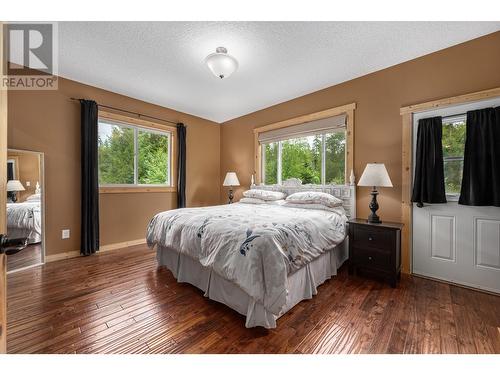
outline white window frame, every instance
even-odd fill
[[[110,119],[103,117],[98,119],[98,128],[101,122],[125,128],[131,128],[134,132],[134,184],[99,184],[99,187],[107,188],[108,187],[173,187],[172,180],[172,167],[171,165],[173,161],[172,154],[172,132],[148,128],[147,127],[139,126],[129,123]],[[164,184],[142,184],[138,183],[138,137],[139,131],[163,135],[167,136],[168,153],[167,170],[167,182]],[[99,172],[99,165],[98,170]]]
[[[345,146],[344,171],[344,184],[346,183],[345,178],[345,172],[347,168],[347,152],[348,148],[347,146],[348,138],[347,129],[344,127],[336,129],[333,129],[325,133],[311,134],[306,135],[309,136],[321,135],[322,142],[321,149],[321,185],[326,185],[326,134],[333,134],[339,132],[344,132],[346,145]],[[299,137],[292,137],[294,138],[285,139],[273,142],[269,142],[261,143],[261,181],[265,184],[265,169],[266,162],[265,153],[265,147],[267,144],[276,143],[278,144],[277,167],[277,180],[276,184],[281,186],[282,182],[282,142],[285,141],[296,138],[301,138]]]
[[[442,121],[443,125],[446,123],[453,123],[462,122],[466,123],[466,116],[467,115],[463,114],[455,117],[454,115],[442,117]],[[449,193],[445,191],[446,197],[448,201],[457,201],[459,200],[460,192],[456,193]],[[463,153],[461,157],[444,157],[443,155],[443,166],[444,168],[444,164],[448,161],[454,161],[459,160],[464,161],[464,155]],[[446,180],[446,175],[444,175],[444,176]],[[445,189],[446,191],[446,187],[445,185]]]

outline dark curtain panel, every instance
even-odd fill
[[[13,180],[14,178],[14,174],[13,163],[7,163],[7,181]]]
[[[446,203],[443,160],[442,139],[442,117],[434,117],[419,120],[417,136],[416,161],[415,177],[412,198],[412,202],[416,202],[418,207],[422,207],[424,203]]]
[[[182,208],[186,207],[186,197],[185,193],[186,181],[186,128],[184,124],[180,123],[177,126],[178,148],[178,168],[177,173],[178,177],[177,186],[177,207]]]
[[[96,252],[99,248],[99,198],[98,175],[98,108],[95,101],[80,99],[81,107],[81,189],[81,249],[80,251],[82,255],[90,255]]]
[[[463,176],[459,204],[475,206],[495,206],[500,207],[500,107],[477,110],[467,112],[466,133]]]

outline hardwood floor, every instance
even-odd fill
[[[96,256],[59,261],[8,275],[8,324],[7,337],[9,353],[500,353],[500,297],[415,277],[403,277],[399,286],[394,289],[381,282],[348,275],[345,267],[336,277],[319,287],[319,294],[311,300],[303,301],[279,320],[277,329],[245,329],[243,317],[227,307],[203,297],[202,292],[190,285],[177,283],[168,270],[157,267],[154,252],[143,245],[109,252]]]
[[[37,244],[32,244],[26,247],[25,249],[18,253],[7,257],[7,270],[10,271],[22,268],[41,263],[42,261],[42,248],[40,243],[35,243]]]

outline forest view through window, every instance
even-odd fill
[[[170,185],[170,133],[142,128],[131,125],[112,122],[99,118],[98,130],[99,185]]]
[[[464,158],[466,127],[466,121],[465,116],[448,120],[443,117],[442,136],[442,140],[444,167],[445,185],[445,190],[447,195],[452,197],[454,196],[458,198],[461,188],[462,177]]]
[[[346,133],[344,128],[337,131],[325,134],[319,134],[262,144],[262,162],[263,180],[265,184],[278,184],[289,178],[299,178],[303,184],[345,184],[345,176]]]

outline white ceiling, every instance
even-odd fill
[[[59,75],[74,80],[218,122],[223,122],[399,63],[499,30],[500,22],[59,22]],[[219,46],[224,46],[239,62],[239,70],[226,80],[215,78],[203,63],[204,58]]]

